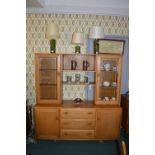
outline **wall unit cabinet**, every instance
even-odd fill
[[[37,103],[34,108],[36,137],[39,139],[53,139],[76,140],[113,140],[119,138],[121,119],[122,111],[120,107],[120,94],[121,72],[121,55],[103,54],[50,54],[36,53],[36,91]],[[80,97],[78,91],[73,99],[65,100],[63,94],[66,92],[63,92],[63,87],[67,85],[70,86],[85,86],[85,92],[79,92],[86,95],[85,97],[79,101]]]

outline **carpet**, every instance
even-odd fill
[[[33,143],[28,143],[27,146],[27,151],[26,155],[120,155],[118,149],[118,147],[116,141],[77,141],[50,141],[40,140]]]

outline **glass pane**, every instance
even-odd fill
[[[57,75],[56,70],[41,70],[40,73],[40,83],[43,84],[56,84],[57,82],[56,75],[56,73]]]
[[[100,90],[99,99],[106,101],[110,101],[111,100],[115,101],[116,99],[117,93],[116,95],[117,91],[117,75],[118,77],[117,69],[118,65],[116,64],[118,64],[117,60],[107,59],[101,59],[100,70]]]
[[[57,98],[56,93],[57,95],[57,89],[56,85],[40,85],[40,98],[43,99],[56,99]]]
[[[54,58],[41,58],[40,61],[40,69],[57,69],[57,65],[56,60],[58,59]]]

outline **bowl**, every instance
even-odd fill
[[[108,81],[104,81],[103,84],[103,86],[107,87],[110,86],[110,82]]]

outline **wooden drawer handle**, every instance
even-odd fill
[[[66,125],[70,124],[67,122],[62,123],[65,125]]]
[[[93,133],[87,133],[88,136],[92,134]]]
[[[89,121],[88,125],[92,125],[91,121],[90,123]]]
[[[69,135],[66,133],[64,133],[64,135]]]
[[[92,113],[92,112],[88,112],[89,115],[94,113]]]
[[[68,113],[69,112],[65,112],[63,113],[67,115]]]
[[[97,116],[97,120],[100,120],[99,116],[98,118]]]
[[[59,117],[56,117],[56,120],[59,120]]]

